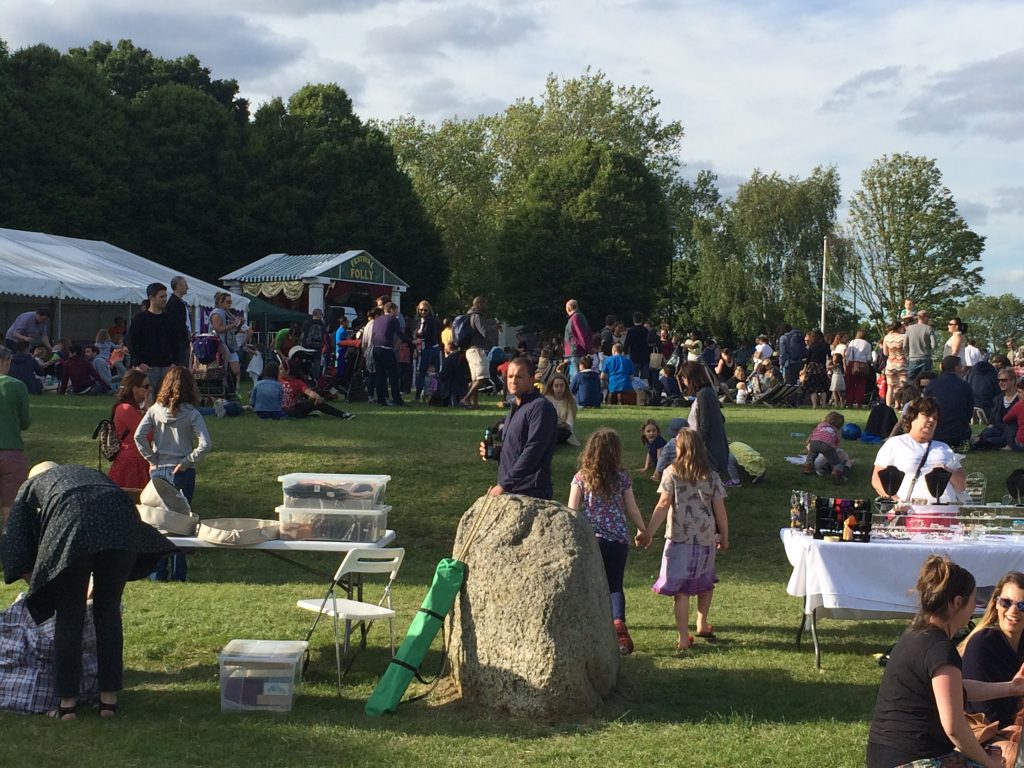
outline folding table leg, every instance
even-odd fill
[[[815,668],[820,670],[821,666],[821,654],[819,640],[817,633],[816,622],[816,608],[811,611],[811,632],[815,655]]]

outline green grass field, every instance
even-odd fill
[[[823,411],[727,408],[728,435],[760,450],[770,462],[765,484],[729,490],[731,549],[719,557],[720,582],[710,616],[720,640],[699,644],[683,658],[675,652],[671,600],[649,592],[659,567],[660,547],[632,552],[627,571],[627,605],[637,653],[623,661],[619,690],[602,710],[583,720],[552,725],[510,720],[454,702],[431,699],[402,706],[395,716],[367,719],[361,708],[387,662],[386,631],[373,630],[369,649],[355,661],[340,699],[335,690],[333,643],[329,626],[320,627],[312,640],[312,661],[291,714],[220,713],[217,653],[232,638],[301,639],[311,615],[294,607],[295,599],[317,596],[320,586],[300,570],[253,552],[204,552],[190,557],[190,581],[183,584],[130,583],[125,594],[126,686],[118,719],[103,722],[91,711],[72,723],[0,713],[6,765],[261,768],[272,766],[420,765],[429,766],[555,765],[862,766],[867,727],[881,671],[871,654],[889,647],[904,623],[822,621],[823,669],[816,671],[808,644],[799,652],[793,643],[801,604],[784,592],[789,569],[777,531],[787,524],[790,488],[809,488],[825,495],[870,496],[869,471],[876,448],[855,443],[850,449],[857,461],[850,484],[838,492],[825,478],[805,478],[783,456],[800,452],[803,442],[789,433],[809,433]],[[475,449],[484,429],[503,413],[494,403],[475,413],[415,407],[400,410],[354,405],[359,418],[349,422],[326,418],[277,423],[247,417],[209,421],[215,449],[199,470],[194,509],[202,516],[272,516],[282,497],[277,475],[299,471],[391,474],[389,523],[408,552],[396,594],[399,633],[404,632],[427,587],[437,559],[449,555],[459,517],[496,479],[496,465],[479,461]],[[33,427],[25,434],[30,464],[43,459],[96,465],[96,444],[88,438],[110,400],[47,396],[32,398]],[[642,465],[640,426],[650,416],[664,423],[678,411],[621,407],[581,413],[577,430],[583,438],[598,426],[612,426],[623,436],[631,469]],[[1015,454],[970,455],[967,469],[987,473],[990,501],[1001,497],[1003,478],[1021,462]],[[556,499],[566,500],[577,451],[560,446],[554,466]],[[633,473],[637,497],[646,519],[656,499],[655,484],[638,471]],[[19,583],[0,588],[0,603],[7,605],[19,591]],[[306,554],[311,562],[332,570],[337,558]],[[846,411],[847,419],[863,425],[867,411]]]

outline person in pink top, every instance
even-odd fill
[[[1017,382],[1016,386],[1017,390],[1017,400],[1013,405],[1006,413],[1003,418],[1004,423],[1009,424],[1016,424],[1016,431],[1014,435],[1003,449],[1019,452],[1024,451],[1024,378],[1020,378]]]
[[[805,475],[812,475],[815,471],[815,461],[819,455],[823,456],[831,469],[833,480],[838,484],[846,481],[848,472],[848,464],[838,455],[840,433],[845,421],[842,415],[834,411],[827,414],[824,420],[816,426],[809,436],[806,455],[802,470]]]

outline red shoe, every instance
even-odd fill
[[[620,653],[625,656],[633,653],[634,649],[634,645],[625,623],[623,620],[618,619],[614,621]]]

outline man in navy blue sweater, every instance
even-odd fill
[[[515,398],[503,425],[501,445],[494,448],[499,463],[498,484],[489,489],[489,495],[516,494],[548,499],[553,497],[551,463],[556,440],[558,418],[554,406],[533,386],[533,366],[526,357],[517,357],[509,363],[506,375],[507,389]],[[480,443],[480,456],[486,460],[486,445]]]
[[[939,405],[939,423],[934,433],[934,439],[945,443],[955,450],[971,438],[971,422],[974,406],[974,397],[970,385],[959,376],[962,366],[959,356],[951,355],[942,358],[940,375],[926,387],[924,394],[935,399]]]

